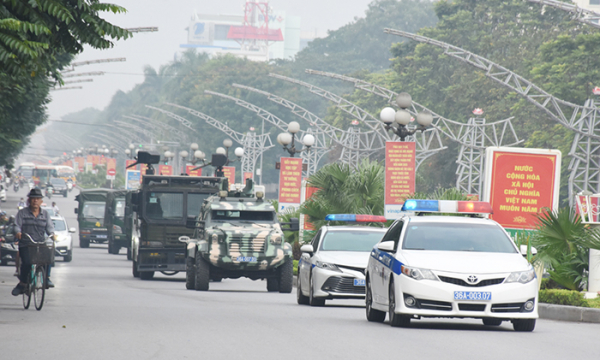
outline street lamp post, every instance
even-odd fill
[[[277,142],[282,145],[284,150],[289,153],[292,158],[296,153],[300,153],[304,151],[309,151],[311,147],[315,143],[315,139],[313,135],[309,134],[305,135],[301,142],[305,147],[299,150],[295,147],[296,135],[300,130],[300,126],[297,122],[293,121],[288,124],[288,132],[280,133],[277,137]]]
[[[381,110],[380,115],[380,119],[385,125],[387,131],[392,130],[394,134],[398,136],[401,141],[405,141],[406,137],[413,135],[418,131],[424,132],[430,126],[433,121],[433,115],[427,111],[418,112],[416,121],[418,125],[415,129],[409,130],[407,126],[413,120],[410,113],[406,109],[410,107],[412,103],[412,98],[407,92],[401,92],[396,99],[396,103],[401,109],[397,111],[390,107],[387,107]],[[394,122],[398,124],[394,127]]]

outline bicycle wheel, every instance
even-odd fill
[[[32,289],[34,300],[36,310],[41,310],[44,302],[46,282],[45,272],[45,268],[42,266],[37,266],[36,268],[34,280],[33,284]]]
[[[30,305],[31,299],[31,277],[30,277],[25,289],[23,293],[23,303],[24,309],[28,309]]]

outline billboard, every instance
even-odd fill
[[[540,213],[545,207],[555,211],[558,207],[559,190],[560,186],[561,152],[557,150],[494,147],[486,149],[486,173],[484,190],[482,195],[484,201],[489,201],[492,207],[493,213],[490,217],[504,227],[514,229],[535,229],[535,215]]]
[[[158,174],[160,175],[169,176],[173,175],[172,168],[172,166],[170,165],[159,165],[158,168]]]
[[[416,146],[414,142],[387,141],[385,151],[385,189],[384,214],[386,219],[397,219],[401,217],[401,209],[405,198],[410,194],[415,193],[415,180]]]
[[[223,166],[223,171],[224,175],[228,180],[230,186],[234,184],[235,182],[235,167],[229,166]]]
[[[202,169],[195,170],[191,170],[198,166],[194,165],[186,165],[186,174],[188,174],[190,176],[202,176]]]
[[[137,170],[127,170],[126,173],[126,189],[139,189],[141,181],[141,172]]]
[[[279,194],[278,202],[279,206],[278,211],[282,211],[291,207],[298,208],[301,202],[301,192],[302,170],[302,158],[292,158],[282,157],[280,160]]]

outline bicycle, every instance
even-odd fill
[[[30,305],[32,295],[33,297],[35,307],[38,311],[42,309],[44,302],[47,279],[46,266],[51,265],[54,261],[54,241],[50,247],[44,242],[35,242],[29,234],[23,233],[23,236],[27,236],[32,243],[27,245],[28,250],[29,262],[31,265],[31,271],[23,292],[23,303],[24,309],[28,309]]]

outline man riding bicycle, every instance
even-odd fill
[[[16,216],[16,225],[15,227],[16,237],[19,241],[19,253],[21,261],[20,276],[20,282],[12,291],[12,295],[17,296],[23,293],[31,271],[31,265],[29,262],[29,250],[27,246],[33,244],[27,236],[22,236],[24,233],[29,235],[34,242],[44,242],[46,234],[54,238],[54,228],[52,220],[46,210],[41,209],[43,196],[40,189],[34,187],[28,195],[29,207],[19,210]],[[50,273],[50,267],[48,267],[48,276],[47,283],[48,287],[55,287],[49,279]]]

